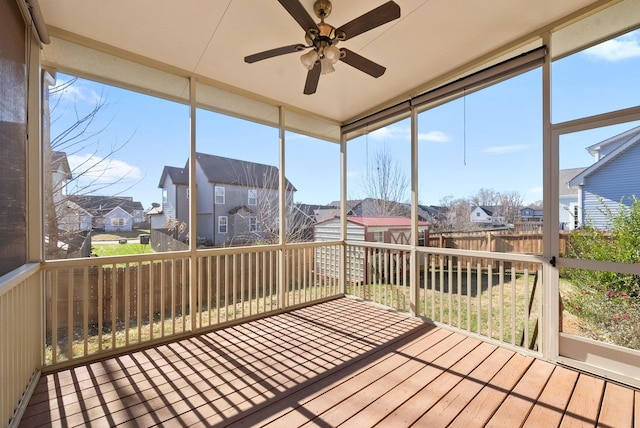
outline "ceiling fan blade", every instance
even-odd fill
[[[365,73],[375,78],[382,76],[385,72],[386,68],[356,53],[345,48],[341,48],[341,52],[342,50],[345,54],[341,56],[340,60]]]
[[[376,8],[345,24],[336,30],[343,32],[346,36],[345,40],[352,38],[358,35],[373,29],[379,26],[394,20],[400,18],[400,8],[398,4],[393,1],[390,1]]]
[[[316,23],[299,1],[300,0],[278,0],[280,3],[294,19],[295,19],[305,32],[311,29],[316,29],[318,28]]]
[[[243,59],[248,63],[253,63],[262,60],[277,56],[301,51],[308,47],[302,44],[294,44],[296,45],[291,45],[268,50],[247,56]]]
[[[306,81],[303,93],[306,95],[315,94],[318,84],[321,72],[321,65],[319,61],[317,61],[312,69],[308,72]]]

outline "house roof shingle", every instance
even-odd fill
[[[68,199],[75,203],[94,216],[102,216],[117,207],[121,208],[128,213],[133,215],[133,211],[143,211],[144,209],[140,201],[133,201],[131,197],[115,197],[107,196],[85,195],[69,195]]]
[[[362,226],[371,227],[375,226],[384,227],[407,227],[411,226],[411,219],[403,217],[361,217],[351,216],[347,218],[347,222],[354,223]],[[418,224],[420,226],[428,226],[428,223],[424,221],[419,221]]]
[[[207,178],[210,183],[216,183],[261,188],[277,188],[279,171],[277,167],[273,166],[203,153],[196,153],[196,158]],[[285,179],[287,190],[297,191],[290,181]],[[188,168],[188,161],[185,167]]]

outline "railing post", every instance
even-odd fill
[[[412,316],[418,316],[420,312],[419,306],[420,302],[419,273],[418,274],[419,266],[417,262],[417,252],[416,248],[419,242],[418,231],[418,168],[418,122],[417,111],[413,106],[411,109],[411,246],[409,262],[410,270],[410,275],[409,279],[410,285],[410,311]]]
[[[287,194],[285,168],[285,110],[283,106],[279,106],[279,161],[280,165],[279,172],[279,240],[280,247],[279,252],[278,288],[279,306],[282,309],[286,307],[286,283],[287,277],[286,272],[287,268],[286,259],[286,212]]]
[[[341,242],[340,251],[340,262],[339,279],[340,293],[345,294],[346,292],[346,257],[347,259],[346,250],[346,193],[347,161],[346,138],[346,134],[341,132],[341,143],[340,147],[341,155],[341,188],[340,192],[341,196],[340,213],[341,222],[340,223],[340,238]]]
[[[199,283],[197,260],[197,206],[196,175],[196,80],[194,76],[191,76],[189,82],[190,120],[190,146],[189,169],[189,187],[190,191],[189,196],[189,246],[190,250],[189,263],[189,312],[191,316],[191,321],[190,325],[191,331],[195,331],[197,327],[197,299]]]

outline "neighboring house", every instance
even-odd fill
[[[278,194],[279,172],[278,167],[196,152],[197,225],[198,240],[216,246],[277,239],[279,228],[279,211]],[[184,168],[165,166],[161,178],[159,185],[163,193],[163,202],[162,209],[165,219],[170,217],[186,224],[189,222],[188,205],[189,160]],[[287,192],[286,205],[288,224],[294,211],[293,194],[297,189],[285,178]]]
[[[145,215],[150,225],[150,229],[161,229],[166,227],[167,220],[163,212],[163,208],[161,204],[156,203],[152,203],[152,207],[145,211]]]
[[[411,215],[411,209],[410,204],[373,198],[366,198],[359,200],[351,200],[347,201],[347,216],[366,217],[405,217],[409,218]],[[338,208],[340,207],[340,201],[336,201],[331,204]]]
[[[605,229],[610,226],[605,211],[610,210],[614,215],[618,210],[619,204],[630,205],[632,196],[640,196],[640,126],[591,146],[586,149],[595,158],[595,163],[583,170],[569,181],[569,186],[577,191],[578,196],[577,207],[579,224],[592,223],[596,228]]]
[[[53,200],[58,218],[59,229],[69,232],[82,231],[94,229],[106,229],[105,216],[117,207],[122,208],[133,219],[129,223],[134,227],[144,223],[145,219],[144,209],[141,203],[133,200],[133,198],[120,196],[72,195],[67,194],[67,184],[73,178],[66,153],[58,151],[51,151],[51,161]],[[87,227],[89,218],[91,218],[91,226]]]
[[[397,202],[371,198],[366,198],[359,200],[349,200],[346,202],[347,208],[347,216],[352,217],[400,217],[411,218],[411,205],[407,203]],[[418,205],[418,221],[439,222],[443,216],[443,208],[434,206]],[[326,206],[320,207],[316,212],[316,220],[319,222],[340,215],[340,201],[335,201]]]
[[[572,168],[559,171],[559,226],[560,230],[572,230],[577,228],[580,224],[581,215],[579,205],[579,190],[569,186],[569,182],[575,177],[583,172],[587,168]]]
[[[151,223],[151,229],[162,229],[167,228],[168,223],[178,221],[185,224],[189,223],[189,183],[188,168],[181,168],[165,166],[161,175],[158,187],[162,189],[162,203],[159,210],[154,211]]]
[[[358,241],[400,244],[409,244],[411,240],[411,219],[402,217],[368,217],[352,216],[346,218],[346,241]],[[341,224],[340,217],[337,216],[315,224],[313,228],[314,242],[340,241]],[[316,269],[319,274],[334,277],[338,275],[334,268],[334,262],[339,253],[334,247],[319,247],[316,256]],[[351,281],[365,281],[367,272],[365,268],[367,261],[364,248],[356,248],[357,254],[353,262],[347,266],[347,274]],[[425,245],[428,241],[429,223],[422,221],[418,221],[419,245]]]
[[[53,202],[56,204],[65,198],[67,194],[67,183],[72,179],[72,175],[68,160],[65,152],[55,151],[51,151],[51,164],[52,182]]]
[[[505,219],[504,215],[501,215],[498,207],[480,206],[476,206],[472,208],[470,215],[470,221],[473,223],[482,225],[487,226],[501,226],[505,225]]]
[[[355,241],[376,242],[399,244],[410,244],[411,219],[402,217],[373,217],[351,216],[346,218],[347,226],[347,240]],[[313,226],[314,234],[314,241],[331,241],[340,239],[340,218],[336,216],[318,223]],[[421,241],[426,233],[428,235],[429,223],[419,220],[418,225],[419,237]]]
[[[93,220],[92,225],[93,229],[106,230],[112,226],[111,219],[116,218],[132,217],[130,221],[125,221],[125,225],[121,226],[119,230],[124,231],[129,231],[145,222],[144,208],[140,202],[134,200],[130,197],[124,197],[120,196],[116,197],[91,195],[67,195],[68,200],[76,204],[81,207],[91,215]],[[128,216],[117,217],[119,212],[111,213],[115,208],[119,208],[126,212]]]
[[[105,232],[113,232],[132,231],[133,225],[133,216],[121,207],[118,206],[113,209],[104,215],[104,228]]]
[[[543,222],[543,207],[535,205],[530,205],[520,209],[519,212],[520,221],[525,222]]]
[[[59,202],[56,206],[57,223],[58,229],[67,232],[71,232],[92,231],[92,215],[84,209],[72,201],[67,199]]]
[[[296,241],[302,242],[313,241],[313,225],[319,221],[322,221],[317,218],[317,213],[325,213],[327,206],[323,205],[311,204],[295,203],[291,218],[291,223],[289,227],[295,228]]]

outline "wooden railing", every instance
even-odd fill
[[[0,277],[0,426],[7,426],[15,416],[15,411],[20,405],[29,386],[34,386],[41,365],[42,353],[42,299],[40,273],[40,268],[38,264],[29,264]]]
[[[341,292],[338,271],[341,245],[337,243],[305,243],[282,246],[260,246],[198,250],[192,263],[190,251],[54,261],[44,263],[43,267],[46,335],[44,357],[44,364],[50,367],[68,365],[137,347],[221,325],[336,296]]]
[[[32,378],[43,365],[47,371],[207,330],[338,296],[345,293],[418,316],[515,348],[541,350],[536,334],[541,305],[540,260],[535,256],[421,247],[412,250],[402,245],[357,242],[318,242],[295,244],[212,249],[111,257],[59,260],[25,267],[0,279],[0,325],[1,415],[4,424],[11,417]]]
[[[402,311],[413,313],[418,316],[515,348],[523,347],[535,351],[541,351],[541,345],[537,339],[537,326],[541,311],[540,280],[541,262],[538,257],[525,255],[454,250],[419,247],[413,256],[410,250],[389,244],[359,243],[349,242],[345,252],[353,257],[352,262],[348,262],[346,290],[348,294]],[[411,270],[415,268],[415,284],[411,284]]]

